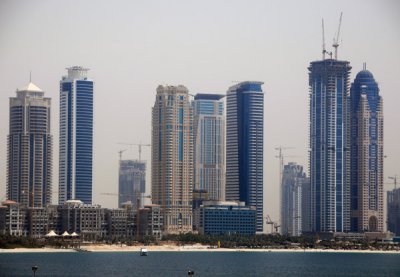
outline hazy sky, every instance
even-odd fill
[[[385,168],[385,177],[400,174],[400,109],[400,91],[398,81],[400,77],[400,1],[393,0],[329,1],[217,1],[36,1],[0,0],[0,201],[6,197],[6,148],[9,114],[9,97],[14,97],[16,89],[29,83],[29,72],[32,71],[32,81],[45,91],[45,95],[52,98],[52,132],[54,136],[53,190],[58,192],[58,146],[59,80],[69,66],[80,65],[90,68],[89,74],[95,81],[94,108],[94,177],[93,192],[94,202],[109,207],[117,207],[117,197],[99,194],[105,192],[117,193],[118,187],[118,150],[127,149],[122,158],[138,158],[137,149],[118,145],[117,142],[150,143],[151,133],[151,108],[155,100],[156,88],[159,84],[185,85],[191,93],[225,93],[228,87],[238,81],[257,80],[265,82],[265,152],[264,177],[265,213],[278,220],[278,196],[279,164],[275,147],[280,145],[296,147],[285,154],[301,156],[285,160],[299,162],[307,167],[308,131],[308,62],[321,58],[321,17],[325,19],[326,42],[330,49],[337,28],[340,12],[344,11],[338,59],[350,60],[352,67],[351,81],[365,62],[379,84],[384,103]],[[147,187],[150,188],[150,148],[144,148],[142,156],[148,161]]]

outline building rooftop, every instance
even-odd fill
[[[373,74],[369,71],[365,69],[365,70],[360,71],[356,76],[356,79],[369,79],[373,80],[374,78]]]
[[[17,90],[19,91],[23,91],[38,92],[43,92],[43,90],[41,89],[31,82],[29,84],[24,87],[23,87]]]
[[[2,205],[6,206],[5,205],[17,204],[17,202],[12,200],[6,200],[2,202]]]
[[[243,81],[245,82],[236,83],[238,84],[232,86],[228,89],[228,93],[229,92],[235,91],[233,92],[240,91],[253,91],[262,92],[262,88],[261,87],[264,83],[265,82],[257,81]]]
[[[203,93],[199,93],[195,95],[194,99],[197,100],[219,100],[226,96],[225,95],[217,94],[209,94]]]

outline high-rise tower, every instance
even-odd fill
[[[349,81],[350,67],[349,62],[331,59],[311,62],[309,69],[310,105],[310,172],[312,199],[312,225],[313,231],[322,232],[338,232],[349,231],[350,227],[350,165],[349,104]]]
[[[384,231],[383,204],[383,107],[382,98],[379,94],[379,90],[378,85],[371,72],[367,71],[364,64],[364,69],[358,73],[350,89],[351,99],[351,231],[358,232],[370,231],[371,232]]]
[[[229,88],[227,94],[227,113],[226,144],[226,200],[231,201],[243,201],[247,205],[256,207],[257,232],[263,232],[263,149],[264,115],[263,111],[264,105],[264,94],[261,87],[262,82],[246,81],[248,82],[242,82]]]
[[[158,86],[157,91],[156,100],[152,112],[152,197],[153,203],[161,206],[161,212],[163,216],[165,233],[175,233],[188,232],[192,230],[192,202],[193,180],[193,134],[192,125],[193,115],[187,87],[181,86]]]
[[[89,69],[78,66],[67,68],[69,74],[63,77],[60,83],[60,129],[59,164],[59,204],[63,204],[68,200],[75,199],[80,200],[86,204],[92,204],[92,173],[93,151],[93,80],[87,78],[87,73]]]
[[[194,188],[197,190],[203,190],[207,191],[209,200],[225,200],[225,128],[224,105],[222,99],[225,95],[207,94],[197,94],[194,99],[193,103],[194,113],[193,129],[194,133]]]
[[[303,184],[306,185],[308,181],[304,172],[303,171],[303,166],[291,162],[284,166],[282,175],[281,200],[281,233],[284,235],[297,236],[301,235],[302,231],[303,204],[302,202],[303,198],[302,194],[303,190]]]
[[[123,205],[126,201],[131,201],[133,208],[136,209],[140,208],[143,204],[143,196],[145,192],[146,163],[141,161],[135,160],[119,160],[119,192],[118,205],[121,209]],[[138,205],[140,202],[140,206]]]
[[[10,98],[10,120],[8,140],[7,193],[8,199],[18,202],[22,205],[29,207],[43,207],[51,203],[52,191],[52,136],[50,132],[50,120],[51,98],[44,98],[44,92],[32,83],[30,83],[25,87],[17,90],[17,97]]]

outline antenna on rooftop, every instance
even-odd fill
[[[31,83],[32,70],[31,72],[30,70],[30,78],[29,82]]]
[[[342,17],[343,12],[341,12],[339,21],[338,30],[336,35],[336,39],[335,37],[333,43],[332,47],[333,46],[335,50],[334,51],[336,61],[337,59],[337,52],[339,45],[339,39],[340,31],[341,27]]]

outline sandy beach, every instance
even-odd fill
[[[400,251],[396,251],[390,250],[391,251],[371,250],[344,250],[322,249],[249,249],[242,248],[238,249],[234,248],[212,248],[206,245],[199,244],[178,246],[179,245],[154,245],[146,246],[140,245],[130,246],[124,245],[93,244],[89,245],[84,245],[80,248],[89,252],[139,252],[141,248],[145,248],[150,252],[180,252],[178,251],[187,252],[283,252],[290,253],[288,252],[303,253],[373,253],[396,254],[400,254]],[[0,249],[0,253],[41,253],[74,252],[77,250],[69,249],[62,249],[45,247],[47,248],[27,248],[5,249]]]

